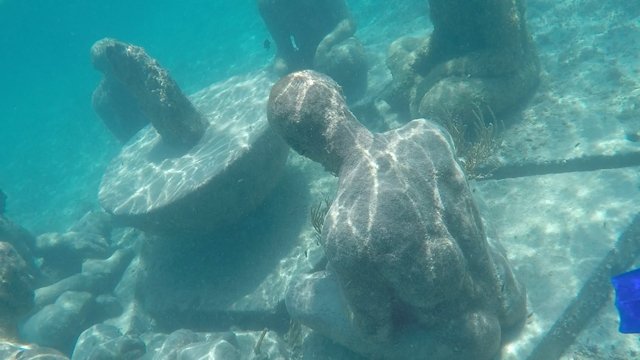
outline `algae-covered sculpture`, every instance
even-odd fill
[[[291,285],[286,298],[287,308],[293,318],[357,352],[374,358],[395,359],[490,359],[499,351],[502,332],[521,324],[526,315],[525,291],[514,277],[504,255],[497,244],[489,243],[464,174],[456,160],[449,135],[436,123],[422,119],[412,121],[399,129],[379,134],[370,133],[350,112],[337,84],[328,77],[312,71],[301,71],[287,76],[274,86],[269,99],[268,121],[294,150],[319,163],[339,177],[339,189],[324,222],[321,239],[328,261],[327,271],[301,277]]]
[[[494,114],[499,116],[523,103],[536,87],[539,77],[539,64],[534,45],[526,26],[524,0],[429,0],[431,17],[434,28],[430,36],[424,39],[407,37],[396,40],[391,46],[387,62],[393,76],[393,89],[387,97],[388,102],[402,112],[408,112],[414,117],[430,117],[441,121],[450,118],[466,124],[477,116],[491,120]]]
[[[284,74],[303,69],[314,69],[330,76],[342,86],[349,100],[362,96],[367,88],[367,63],[363,45],[354,37],[356,25],[344,0],[258,0],[259,11],[277,46],[277,50],[274,67],[277,73]]]
[[[257,207],[276,184],[287,156],[287,145],[269,128],[264,109],[268,96],[268,90],[275,80],[264,71],[241,77],[235,77],[209,87],[187,98],[165,70],[141,48],[111,39],[103,39],[94,44],[91,52],[94,65],[105,74],[105,78],[116,79],[131,95],[137,106],[151,124],[140,130],[123,148],[118,156],[111,162],[104,175],[99,193],[100,204],[119,221],[156,233],[205,233],[232,224]]]
[[[25,261],[10,243],[2,241],[5,239],[0,238],[0,340],[8,338],[12,339],[16,337],[18,321],[24,315],[30,311],[34,304],[34,284],[33,277],[27,264]]]

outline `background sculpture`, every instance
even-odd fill
[[[106,170],[99,193],[101,205],[120,222],[160,234],[203,234],[232,224],[256,208],[276,185],[288,153],[286,145],[269,129],[264,108],[273,77],[262,71],[242,77],[235,77],[202,90],[188,98],[166,70],[140,47],[110,39],[102,39],[94,44],[91,50],[93,65],[106,75],[97,92],[110,81],[117,82],[133,97],[134,103],[152,123],[138,131],[136,137],[128,142]],[[117,111],[119,104],[112,98],[113,111]]]
[[[338,342],[363,354],[392,359],[430,358],[435,359],[492,359],[500,347],[502,332],[520,323],[526,315],[525,291],[515,279],[503,253],[488,243],[479,214],[463,173],[455,158],[449,134],[433,121],[415,120],[396,130],[378,134],[370,133],[350,112],[337,84],[328,77],[312,71],[303,71],[287,76],[273,87],[269,102],[268,117],[271,124],[296,151],[320,163],[340,178],[337,194],[324,223],[321,240],[328,260],[328,275],[302,279],[301,284],[292,286],[287,305],[292,316]],[[334,272],[347,305],[342,317],[314,316],[314,304],[323,303],[315,297],[340,296],[326,290]],[[357,335],[344,330],[348,317]],[[340,301],[326,300],[322,311],[326,312],[327,302],[339,305]]]
[[[0,238],[0,339],[16,337],[16,330],[19,319],[27,313],[33,306],[34,288],[33,277],[27,264],[25,261],[10,243],[4,241],[4,238]]]
[[[277,46],[277,51],[273,69],[280,74],[284,74],[303,69],[314,69],[330,76],[342,86],[350,100],[362,96],[367,86],[367,63],[363,46],[354,36],[357,27],[344,0],[258,0],[259,11]]]
[[[391,45],[387,62],[393,76],[393,86],[387,97],[388,102],[402,113],[410,113],[412,117],[428,117],[446,121],[450,119],[465,123],[476,117],[492,120],[494,114],[500,115],[522,103],[538,84],[539,65],[535,48],[526,26],[524,0],[474,0],[470,1],[454,0],[430,0],[430,14],[435,29],[428,38],[400,38]]]
[[[171,146],[185,148],[193,146],[205,133],[208,123],[182,92],[177,84],[170,76],[167,70],[161,67],[157,61],[146,54],[143,48],[107,38],[95,43],[91,49],[92,62],[95,68],[104,73],[105,77],[94,94],[94,104],[98,103],[95,94],[109,90],[117,94],[127,93],[131,96],[121,96],[111,99],[108,103],[118,108],[126,105],[116,103],[121,98],[133,98],[138,109],[153,125],[156,130],[162,137],[162,141]],[[134,107],[127,103],[126,107]],[[140,118],[134,115],[134,119]]]

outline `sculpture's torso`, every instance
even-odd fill
[[[371,277],[380,276],[378,280],[394,291],[396,298],[411,306],[426,309],[457,296],[465,284],[465,273],[470,268],[482,268],[480,264],[486,261],[486,242],[463,172],[453,157],[448,137],[433,124],[422,120],[416,120],[401,129],[376,136],[371,148],[356,150],[352,158],[346,160],[340,175],[340,185],[336,199],[326,220],[324,239],[328,257],[338,268],[349,262],[362,271],[371,271]],[[472,253],[476,263],[469,263],[465,259]],[[477,219],[475,223],[466,219]]]

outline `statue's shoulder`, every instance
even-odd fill
[[[404,139],[415,141],[419,143],[432,142],[437,139],[441,139],[445,143],[447,143],[451,146],[453,146],[453,142],[449,133],[442,125],[432,120],[421,118],[410,121],[400,128],[393,130],[395,134],[392,136],[399,136]]]

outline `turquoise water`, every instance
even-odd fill
[[[546,333],[596,270],[638,211],[640,175],[640,75],[640,44],[640,6],[638,2],[529,0],[528,23],[539,52],[542,70],[541,83],[532,99],[513,115],[500,154],[505,176],[472,183],[474,192],[487,203],[480,205],[482,215],[494,223],[517,276],[528,289],[529,312],[521,341],[504,347],[505,359],[518,359],[521,351],[529,351],[529,339]],[[271,38],[259,14],[254,0],[221,1],[211,0],[161,1],[0,0],[0,187],[8,196],[6,216],[36,234],[65,231],[88,211],[101,208],[96,195],[108,162],[118,155],[121,146],[92,109],[90,96],[103,75],[91,66],[89,50],[93,42],[108,36],[142,47],[165,67],[187,95],[235,75],[243,75],[271,64],[276,44],[265,50],[264,41]],[[214,303],[219,289],[234,300],[250,292],[283,295],[277,279],[288,279],[301,270],[295,266],[322,257],[308,218],[308,208],[319,203],[336,188],[335,178],[323,172],[320,166],[291,155],[284,181],[275,189],[285,196],[269,198],[260,210],[241,223],[242,229],[222,236],[239,242],[202,249],[177,242],[167,255],[180,266],[196,264],[177,269],[170,281],[185,279],[193,289],[208,284],[195,300]],[[348,5],[359,26],[357,34],[371,58],[370,89],[380,91],[388,78],[384,61],[389,44],[403,34],[424,34],[430,30],[426,1],[349,0]],[[628,358],[638,349],[637,336],[617,334],[618,321],[610,299],[566,356],[571,359]],[[111,251],[128,241],[118,228]],[[161,275],[159,282],[159,294],[172,293]],[[215,264],[202,253],[216,249]],[[171,256],[172,252],[183,254],[181,263]],[[224,275],[210,281],[208,272]],[[256,326],[251,339],[261,336]],[[166,301],[182,302],[178,295]],[[368,114],[370,109],[359,109],[358,114]],[[396,126],[409,119],[397,119]],[[346,359],[357,358],[350,352]]]
[[[273,57],[274,45],[269,52],[263,48],[263,43],[269,36],[258,13],[256,3],[250,0],[228,1],[187,0],[183,2],[138,0],[134,1],[31,1],[5,0],[0,3],[0,44],[3,54],[0,60],[0,81],[2,88],[0,99],[0,187],[9,195],[7,214],[36,233],[62,230],[88,210],[97,206],[95,196],[101,175],[107,163],[117,152],[119,144],[107,131],[91,107],[91,93],[102,76],[90,66],[89,47],[102,37],[111,37],[142,46],[168,70],[186,93],[191,93],[216,81],[266,65]],[[390,12],[379,1],[352,1],[351,9],[361,28],[376,23],[384,27],[398,14],[414,19],[421,14],[412,9],[426,7],[418,1],[405,2]],[[369,36],[374,41],[381,41],[373,31]]]

